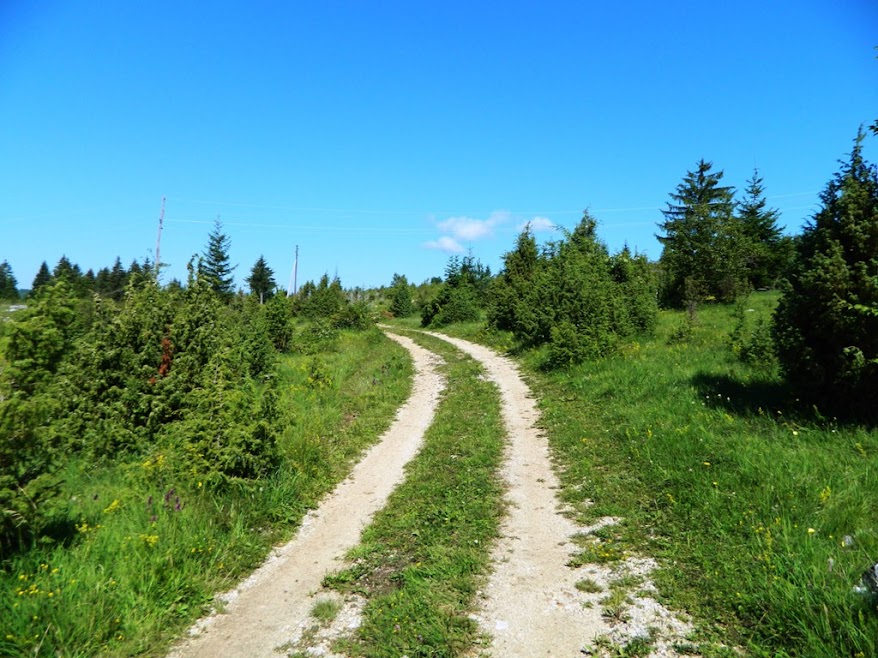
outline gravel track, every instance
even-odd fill
[[[494,569],[480,598],[475,618],[491,641],[480,655],[498,658],[532,658],[543,656],[574,658],[593,654],[593,642],[600,636],[620,647],[635,637],[652,637],[651,657],[677,655],[672,645],[691,631],[691,627],[644,594],[652,589],[648,574],[656,564],[647,558],[629,558],[613,566],[589,565],[576,569],[567,566],[577,548],[571,541],[574,534],[587,535],[618,520],[607,517],[590,528],[577,527],[565,514],[556,493],[559,489],[546,437],[535,427],[540,415],[530,391],[513,362],[480,345],[436,333],[425,332],[446,341],[483,364],[487,377],[498,386],[508,443],[502,473],[507,489],[508,512],[501,527],[501,536],[491,554]],[[437,369],[442,359],[406,338],[387,334],[411,353],[415,367],[414,389],[389,430],[353,469],[349,477],[313,512],[306,516],[296,538],[274,551],[269,560],[236,589],[217,597],[224,613],[215,613],[197,622],[168,658],[208,658],[217,657],[276,658],[293,650],[332,658],[331,641],[357,627],[362,600],[346,600],[338,619],[317,638],[307,639],[315,596],[339,599],[336,593],[319,592],[324,575],[343,566],[343,555],[358,542],[361,532],[404,476],[404,466],[419,450],[425,432],[432,422],[445,383]],[[635,576],[640,580],[639,593],[631,599],[625,616],[611,623],[602,614],[600,602],[617,579]],[[600,585],[601,592],[583,593],[574,584],[584,576]]]

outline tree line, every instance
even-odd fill
[[[395,275],[388,292],[391,313],[402,317],[420,309],[422,327],[439,327],[449,323],[475,321],[483,315],[489,329],[510,331],[522,348],[546,348],[546,367],[563,367],[612,353],[619,343],[632,336],[650,334],[656,325],[659,309],[687,309],[691,323],[700,304],[732,303],[754,290],[778,289],[782,295],[770,326],[764,327],[742,353],[750,359],[756,354],[776,361],[790,388],[807,403],[835,413],[867,417],[878,416],[878,178],[875,166],[865,161],[862,150],[866,135],[861,129],[850,154],[820,196],[821,207],[799,235],[784,235],[779,223],[780,213],[768,205],[763,178],[755,170],[739,200],[733,187],[722,185],[724,173],[702,158],[676,187],[657,226],[663,254],[654,262],[625,248],[612,256],[596,234],[597,223],[587,211],[578,225],[561,239],[539,246],[528,226],[519,234],[514,248],[503,256],[503,265],[496,277],[471,256],[450,259],[443,279],[415,288],[401,275]]]

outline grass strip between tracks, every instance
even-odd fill
[[[443,342],[417,333],[414,340],[442,356],[446,363],[443,369],[448,385],[420,454],[407,466],[407,477],[364,533],[360,545],[349,555],[354,566],[327,578],[325,584],[344,592],[356,592],[367,596],[364,619],[357,636],[342,648],[350,655],[374,657],[409,656],[449,657],[462,655],[480,640],[479,628],[469,616],[477,592],[489,569],[491,544],[497,535],[502,511],[502,484],[497,473],[503,454],[504,435],[497,388],[483,379],[480,364]]]

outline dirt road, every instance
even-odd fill
[[[630,558],[610,567],[591,565],[572,570],[567,565],[576,549],[570,538],[616,522],[608,517],[589,529],[578,527],[564,515],[555,493],[559,488],[546,439],[535,426],[539,413],[528,388],[512,362],[479,345],[433,333],[482,363],[488,378],[498,386],[508,439],[503,472],[510,509],[492,554],[494,568],[474,616],[492,639],[488,654],[496,658],[577,657],[589,652],[596,637],[623,645],[633,637],[651,637],[652,656],[672,656],[671,643],[685,635],[690,628],[642,593],[652,587],[647,576],[654,565],[650,559]],[[387,334],[412,353],[416,370],[413,393],[380,443],[368,452],[349,477],[304,523],[295,539],[281,548],[239,588],[219,598],[227,603],[224,614],[216,614],[198,623],[170,658],[204,658],[216,656],[276,657],[292,650],[330,656],[327,639],[320,647],[301,642],[323,575],[340,567],[343,554],[357,543],[360,532],[403,476],[403,467],[415,454],[432,419],[444,384],[436,369],[440,359],[406,338]],[[624,578],[636,584],[638,594],[630,593],[623,614],[608,616],[600,604],[612,585]],[[357,623],[356,615],[342,618],[348,629],[333,624],[332,634],[347,632]],[[585,577],[593,585],[587,592],[575,585]]]

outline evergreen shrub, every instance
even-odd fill
[[[797,264],[788,281],[774,316],[773,333],[782,370],[790,382],[813,404],[840,412],[878,417],[878,173],[875,166],[864,161],[862,150],[864,135],[861,130],[850,156],[821,195],[822,208],[817,212],[798,243]]]

